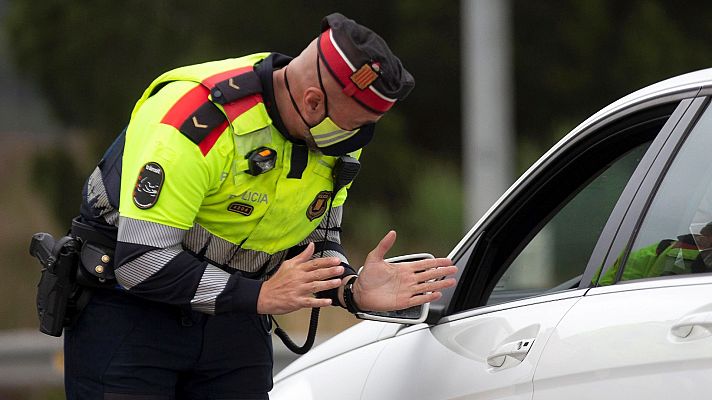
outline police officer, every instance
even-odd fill
[[[395,232],[390,231],[367,257],[360,276],[350,267],[339,238],[341,216],[349,185],[339,188],[338,163],[343,155],[356,159],[373,135],[375,122],[414,87],[414,80],[377,34],[338,13],[323,18],[320,35],[295,59],[276,53],[263,53],[175,69],[156,78],[137,102],[127,127],[107,152],[85,184],[80,223],[92,228],[97,242],[115,241],[115,253],[102,258],[108,272],[113,269],[118,285],[112,288],[95,291],[75,324],[65,330],[66,391],[68,399],[264,399],[272,386],[272,355],[269,314],[282,314],[305,308],[339,305],[351,311],[400,309],[438,299],[441,289],[455,285],[451,276],[456,269],[448,259],[423,260],[394,267],[382,259],[395,240]]]
[[[690,225],[690,233],[677,236],[676,239],[664,239],[658,242],[631,251],[625,259],[625,249],[614,263],[598,281],[598,285],[610,285],[616,282],[616,278],[621,274],[619,280],[623,281],[663,276],[712,272],[712,226],[712,222],[706,223],[694,223]],[[623,272],[619,273],[622,260],[625,260]],[[595,283],[598,276],[594,276],[593,282]]]

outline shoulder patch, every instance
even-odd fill
[[[215,102],[223,105],[254,94],[263,92],[261,82],[254,70],[250,70],[228,78],[215,84],[211,91],[212,98]]]
[[[169,125],[179,129],[183,122],[204,103],[207,101],[208,93],[208,89],[199,84],[179,98],[173,105],[162,119],[161,123]]]
[[[206,155],[213,146],[221,134],[228,127],[228,122],[225,116],[220,109],[208,100],[209,90],[199,84],[180,98],[171,108],[161,121],[161,123],[173,126],[194,143],[199,146],[202,153]]]
[[[260,79],[254,71],[252,66],[247,66],[216,74],[205,79],[185,94],[173,105],[162,119],[161,123],[173,126],[199,147],[203,155],[207,155],[229,124],[242,114],[262,102],[261,92],[262,88]]]
[[[239,116],[262,101],[262,85],[260,80],[252,65],[250,65],[212,75],[202,81],[202,85],[209,89],[212,101],[222,106],[230,122],[233,121]]]
[[[165,178],[165,173],[161,166],[155,162],[150,162],[145,164],[139,173],[133,192],[133,201],[136,206],[141,209],[148,209],[152,207],[157,203]]]
[[[202,153],[206,155],[215,143],[220,135],[228,127],[228,122],[225,116],[213,103],[207,101],[186,118],[179,128],[179,131],[200,147]]]

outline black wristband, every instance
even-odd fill
[[[357,306],[354,300],[353,291],[353,285],[359,276],[352,276],[347,282],[344,286],[343,294],[344,298],[344,303],[347,310],[351,313],[356,313],[361,311]]]

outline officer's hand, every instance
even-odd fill
[[[440,290],[454,286],[456,282],[454,278],[439,279],[456,273],[457,269],[449,259],[442,258],[392,264],[384,261],[384,256],[396,241],[396,231],[390,231],[368,255],[361,272],[353,287],[355,304],[362,310],[377,311],[393,311],[419,305],[439,299],[442,295]]]
[[[339,287],[341,283],[340,275],[344,273],[344,268],[340,264],[340,258],[334,257],[311,259],[314,251],[314,243],[309,243],[306,249],[295,257],[283,262],[276,273],[263,284],[257,302],[257,313],[262,314],[285,314],[303,308],[325,307],[331,305],[331,299],[322,299],[314,297],[315,293]]]

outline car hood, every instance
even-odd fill
[[[289,376],[314,365],[329,359],[377,341],[393,337],[403,326],[399,324],[373,321],[364,321],[344,331],[321,344],[315,347],[306,354],[302,356],[285,368],[274,377],[275,383]]]

